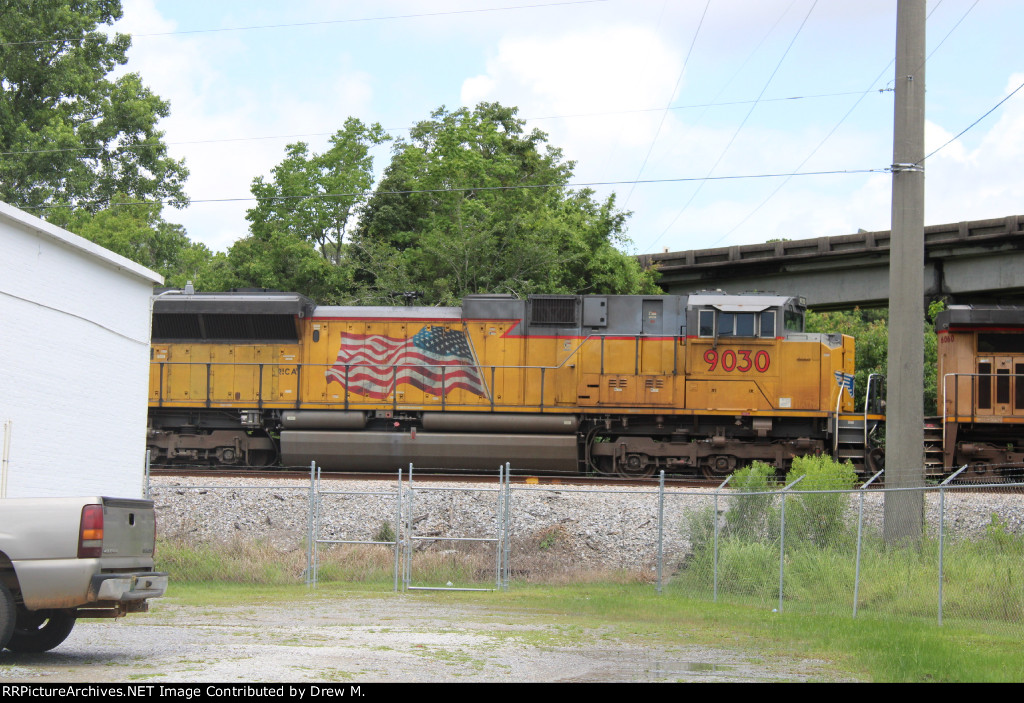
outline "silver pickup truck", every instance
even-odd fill
[[[154,572],[155,516],[152,501],[88,496],[83,498],[0,499],[0,647],[19,652],[40,652],[52,649],[68,638],[77,618],[108,618],[148,610],[147,599],[164,595],[167,585],[167,574]]]

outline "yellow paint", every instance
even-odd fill
[[[853,340],[847,336],[835,350],[816,342],[752,339],[722,341],[660,337],[520,337],[518,325],[506,320],[456,321],[344,319],[303,320],[299,344],[154,344],[150,377],[150,406],[175,407],[294,408],[370,410],[433,410],[535,412],[649,413],[687,415],[698,413],[813,416],[835,411],[838,388],[834,372],[854,373]],[[408,341],[428,324],[464,332],[477,361],[476,370],[486,390],[483,396],[464,389],[447,389],[443,396],[404,383],[378,400],[344,387],[344,368],[337,365],[342,334],[381,335]],[[844,394],[841,411],[852,412],[854,401]]]

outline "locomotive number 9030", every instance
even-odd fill
[[[744,372],[755,370],[761,373],[767,372],[771,364],[770,354],[764,350],[739,350],[727,349],[720,353],[713,349],[708,349],[703,356],[704,361],[709,364],[708,372],[713,372],[720,367],[722,371],[731,372],[735,371]]]

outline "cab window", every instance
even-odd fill
[[[784,316],[784,324],[786,330],[796,332],[804,332],[804,317],[800,313],[786,309]]]
[[[699,313],[699,337],[714,337],[714,310],[701,310]]]
[[[722,338],[738,337],[749,338],[766,337],[773,338],[775,334],[775,312],[750,313],[726,312],[710,310],[700,310],[699,315],[699,337],[712,337],[716,335],[716,317],[717,319],[717,337]]]

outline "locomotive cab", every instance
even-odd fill
[[[805,298],[758,294],[732,295],[714,293],[691,295],[690,299],[688,319],[691,329],[697,329],[700,339],[741,338],[782,339],[790,333],[803,333],[806,310]]]

